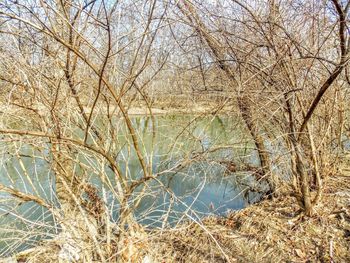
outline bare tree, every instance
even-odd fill
[[[160,71],[156,68],[151,68],[149,61],[152,55],[156,35],[162,23],[162,10],[158,1],[152,1],[146,4],[143,10],[139,10],[136,3],[129,2],[121,4],[117,1],[113,3],[90,1],[85,3],[78,1],[19,1],[12,4],[5,2],[1,5],[1,14],[4,19],[1,32],[3,41],[11,41],[14,45],[6,50],[5,62],[14,66],[12,72],[2,72],[1,78],[15,95],[22,93],[19,97],[12,97],[10,92],[8,109],[18,110],[17,114],[25,115],[27,124],[20,129],[3,126],[0,132],[7,136],[22,136],[24,143],[29,143],[33,137],[40,140],[41,147],[47,148],[50,154],[47,158],[55,178],[55,188],[60,207],[58,208],[38,197],[17,192],[3,186],[2,189],[10,192],[23,200],[31,200],[49,209],[58,220],[63,231],[62,238],[72,237],[74,241],[71,245],[82,248],[93,244],[97,251],[86,251],[85,256],[88,261],[97,258],[102,261],[115,256],[117,242],[124,242],[124,228],[127,224],[129,230],[133,231],[133,206],[137,205],[137,197],[134,204],[130,198],[137,187],[153,177],[151,163],[147,163],[147,153],[142,150],[137,132],[128,114],[128,98],[140,94],[148,106],[148,100],[143,88],[149,83],[148,77]],[[128,131],[131,146],[135,152],[142,171],[142,178],[135,180],[123,172],[117,160],[120,149],[118,134],[121,125],[125,125]],[[114,226],[110,222],[110,213],[105,199],[97,188],[88,182],[90,173],[95,173],[113,193],[121,206],[118,228],[119,236],[112,235]],[[91,170],[83,161],[93,156],[101,164]],[[140,25],[130,23],[128,15],[133,14],[144,22]],[[107,174],[109,170],[114,174],[116,187],[112,185]],[[124,61],[119,65],[119,57],[123,57]],[[88,239],[81,242],[86,234]],[[120,121],[115,121],[117,115]]]
[[[299,10],[311,8],[311,12],[321,12],[324,16],[316,21],[313,17],[306,16],[294,10],[295,6],[291,3],[278,3],[274,1],[266,1],[266,5],[250,4],[240,1],[223,2],[214,8],[222,10],[222,15],[218,16],[211,11],[210,7],[206,8],[195,2],[178,2],[177,6],[185,16],[189,25],[197,32],[197,37],[204,40],[216,63],[220,69],[226,73],[229,82],[237,94],[237,105],[256,145],[265,174],[270,174],[270,158],[264,143],[268,137],[262,137],[261,132],[271,133],[270,129],[261,122],[277,123],[287,135],[287,145],[291,145],[292,163],[293,171],[298,184],[295,192],[301,191],[300,201],[305,209],[306,214],[310,215],[314,204],[319,200],[322,186],[318,162],[321,157],[317,154],[321,146],[315,146],[315,140],[311,126],[304,132],[318,105],[327,91],[337,79],[348,63],[348,35],[345,31],[349,4],[332,1],[332,5],[310,2],[298,6]],[[318,191],[313,201],[310,192],[310,178],[307,171],[312,166]],[[312,32],[319,32],[316,40],[315,33],[311,36],[300,27],[310,24]],[[252,113],[257,110],[256,105],[261,108],[258,117]],[[337,45],[330,47],[330,43],[333,39],[337,39]],[[314,81],[316,77],[318,81],[311,84],[310,77]],[[288,117],[285,121],[279,118],[284,116]],[[334,17],[328,12],[334,10]],[[338,27],[338,35],[333,31]],[[275,178],[269,181],[277,182]],[[275,188],[271,182],[271,189]],[[232,10],[237,13],[232,14]],[[339,51],[338,55],[334,56]]]

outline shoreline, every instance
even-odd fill
[[[213,115],[218,113],[223,114],[230,112],[232,107],[227,105],[223,106],[219,104],[215,103],[201,102],[203,103],[196,103],[189,107],[189,105],[182,105],[172,106],[167,104],[163,105],[155,105],[151,107],[152,114],[155,115],[186,114],[204,114]],[[25,108],[14,105],[2,105],[0,108],[0,114],[12,114],[15,112],[23,111],[26,114],[34,114],[32,113],[44,114],[51,110],[43,105]],[[127,108],[128,115],[133,116],[150,115],[149,109],[145,106],[141,105],[132,105]],[[85,113],[90,114],[91,108],[84,106]],[[79,112],[79,108],[77,106],[73,108],[72,107],[72,111]],[[118,106],[114,108],[118,110]],[[102,108],[102,110],[106,110],[106,108]],[[98,108],[94,110],[97,112]]]
[[[195,262],[223,262],[271,262],[271,260],[279,262],[333,262],[350,262],[350,153],[344,157],[348,163],[342,165],[337,174],[327,176],[324,183],[325,187],[322,199],[315,209],[313,217],[306,217],[302,214],[291,189],[286,186],[273,200],[263,200],[240,210],[235,211],[225,216],[213,216],[205,218],[199,222],[189,222],[181,224],[174,228],[167,228],[159,230],[147,230],[140,226],[137,235],[131,237],[134,254],[136,261],[144,262],[145,258],[152,259],[148,262],[172,262],[176,261]],[[57,260],[62,248],[59,240],[55,239],[42,242],[41,246],[22,251],[8,258],[0,258],[0,262],[22,262],[29,259],[45,262],[49,257],[52,263]],[[189,110],[173,107],[153,107],[152,111],[155,116],[159,116],[171,114],[210,114],[214,106],[196,106]],[[147,107],[133,106],[128,111],[129,116],[145,116],[149,115]],[[218,113],[227,113],[227,108]]]
[[[138,262],[172,262],[176,261],[189,262],[260,262],[312,262],[350,262],[350,210],[348,205],[350,201],[350,173],[345,165],[340,174],[328,176],[323,199],[316,208],[314,216],[306,218],[301,212],[295,198],[291,195],[292,191],[287,189],[274,199],[266,199],[242,209],[232,212],[226,216],[210,216],[199,222],[190,221],[174,228],[148,230],[138,227],[138,233],[134,233],[128,242],[132,242],[132,253],[124,257],[132,258]],[[0,259],[0,262],[22,262],[29,259],[42,260],[49,258],[56,260],[60,250],[57,250],[57,240],[44,241],[42,246],[29,249],[5,259]]]

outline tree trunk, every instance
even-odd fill
[[[218,66],[227,76],[232,83],[233,86],[239,86],[235,76],[234,71],[225,61],[225,54],[220,47],[220,45],[216,39],[210,35],[209,31],[201,20],[193,6],[191,4],[184,1],[182,6],[179,2],[178,6],[181,11],[190,21],[201,37],[207,44],[215,59],[215,62]],[[264,144],[264,140],[259,132],[259,128],[256,122],[253,117],[251,107],[251,103],[248,98],[247,94],[238,94],[238,106],[242,117],[254,141],[259,157],[262,171],[266,176],[270,171],[270,162],[268,153]],[[271,193],[275,190],[275,185],[271,176],[267,178]]]
[[[269,156],[264,143],[264,138],[260,135],[259,130],[256,122],[253,117],[251,110],[249,101],[247,97],[243,95],[243,97],[238,99],[238,104],[240,112],[245,123],[254,141],[255,146],[258,152],[261,168],[264,175],[267,175],[270,171],[270,161]],[[271,192],[275,192],[275,183],[272,177],[268,177],[267,180]]]
[[[300,187],[301,195],[301,199],[304,209],[305,213],[307,216],[311,216],[313,212],[313,208],[311,196],[309,186],[309,179],[308,174],[305,168],[305,164],[303,160],[301,147],[299,146],[294,133],[290,133],[289,138],[292,144],[293,149],[292,154],[293,152],[296,167],[295,172],[298,174],[294,175],[299,179],[298,182]]]
[[[72,251],[60,252],[61,256],[66,259],[72,254],[76,253],[76,257],[83,258],[83,260],[91,261],[96,257],[103,262],[105,257],[98,241],[98,236],[101,230],[105,226],[102,223],[102,217],[104,213],[104,206],[98,195],[94,194],[94,187],[87,184],[82,183],[82,178],[78,178],[74,173],[74,162],[70,154],[71,150],[68,146],[64,146],[58,142],[53,142],[52,150],[53,158],[53,170],[55,175],[56,191],[56,195],[60,205],[57,221],[59,221],[62,231],[58,237],[63,246],[72,248]],[[89,200],[86,203],[81,197],[84,193]],[[82,249],[85,247],[92,247],[96,248],[92,250]]]

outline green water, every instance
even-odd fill
[[[186,220],[198,220],[204,216],[212,214],[223,215],[229,211],[243,208],[256,200],[259,195],[246,187],[257,184],[249,173],[232,173],[222,164],[222,160],[232,160],[236,163],[248,163],[252,165],[258,165],[256,152],[251,149],[253,145],[249,140],[239,120],[226,117],[212,117],[200,118],[192,116],[161,116],[156,118],[154,123],[148,117],[136,117],[132,119],[137,131],[143,153],[147,162],[152,164],[153,174],[160,173],[156,180],[148,181],[145,187],[145,194],[138,206],[135,213],[139,222],[149,227],[158,227],[171,226]],[[37,244],[40,239],[52,237],[59,230],[51,214],[43,208],[31,202],[20,202],[13,197],[0,191],[0,255],[7,255]],[[58,205],[55,195],[55,188],[54,179],[48,163],[45,159],[48,155],[47,149],[35,150],[30,145],[17,143],[16,147],[17,151],[22,157],[13,156],[13,149],[10,151],[12,155],[4,153],[1,164],[1,172],[0,182],[23,192],[40,196],[52,204]],[[130,181],[142,177],[142,171],[138,160],[130,142],[130,137],[127,133],[125,127],[121,126],[118,132],[117,145],[120,145],[117,161],[123,172],[127,174]],[[98,188],[105,188],[105,197],[109,207],[112,220],[116,221],[119,213],[119,204],[110,188],[105,187],[98,174],[92,172],[88,175],[90,181]],[[97,161],[82,154],[80,161],[90,167],[97,165]],[[205,153],[180,169],[172,169],[185,160],[195,157],[199,152]],[[113,186],[115,176],[106,168],[106,172]],[[34,153],[38,158],[25,157]],[[135,198],[141,188],[135,191]],[[218,148],[225,145],[231,147]],[[82,172],[77,168],[77,174]]]

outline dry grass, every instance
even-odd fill
[[[325,183],[324,195],[319,205],[315,209],[314,217],[304,217],[294,197],[286,192],[275,198],[266,200],[242,210],[234,212],[223,218],[213,217],[207,218],[200,223],[192,221],[177,227],[164,230],[153,230],[145,232],[140,228],[141,235],[133,235],[124,239],[120,254],[115,256],[121,260],[117,262],[350,262],[350,176],[344,172],[328,177]],[[62,262],[59,257],[62,247],[58,239],[54,239],[34,249],[22,252],[16,256],[18,262]],[[115,257],[109,262],[115,262]],[[2,261],[6,262],[17,262],[15,261]]]
[[[272,200],[266,200],[240,211],[234,212],[226,218],[207,218],[202,225],[191,223],[178,230],[169,230],[158,235],[152,241],[157,250],[157,261],[164,262],[281,262],[350,262],[350,176],[337,175],[328,178],[324,195],[321,203],[316,207],[314,217],[308,218],[303,216],[294,197],[284,195]],[[217,243],[214,242],[213,237],[216,239]]]

